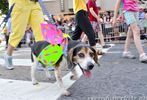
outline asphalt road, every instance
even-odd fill
[[[88,79],[82,76],[79,80],[68,89],[72,94],[72,95],[68,97],[62,96],[57,100],[147,100],[147,64],[140,63],[138,59],[138,54],[136,49],[134,45],[131,48],[132,53],[136,55],[137,59],[128,59],[122,58],[123,44],[117,44],[117,45],[110,49],[108,53],[101,58],[100,61],[101,66],[99,69],[98,67],[93,70],[93,75],[92,77]],[[147,44],[144,44],[145,51],[147,52]]]

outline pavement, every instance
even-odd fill
[[[147,64],[140,63],[137,51],[134,45],[130,48],[132,52],[138,58],[136,59],[127,59],[120,57],[122,56],[123,46],[125,44],[117,44],[109,50],[107,54],[103,56],[100,60],[101,67],[100,68],[96,67],[95,68],[93,71],[93,75],[92,77],[88,79],[83,76],[74,83],[68,90],[73,94],[69,97],[62,96],[57,100],[147,100]],[[147,52],[147,44],[144,44],[145,51]]]
[[[11,71],[6,70],[3,66],[4,62],[0,57],[0,100],[58,100],[109,100],[119,98],[125,98],[123,97],[134,98],[136,98],[131,100],[138,100],[143,97],[143,100],[147,100],[146,95],[147,97],[147,69],[146,64],[143,64],[138,61],[138,59],[125,59],[121,57],[121,54],[123,50],[123,44],[117,44],[114,46],[109,50],[110,49],[106,49],[104,50],[108,53],[107,54],[101,57],[100,61],[101,67],[95,67],[93,71],[93,74],[91,78],[85,78],[79,71],[79,76],[80,78],[76,81],[71,81],[70,78],[71,73],[66,68],[62,68],[63,78],[62,77],[65,87],[73,94],[69,97],[61,96],[61,92],[56,82],[54,81],[48,80],[45,76],[43,71],[38,71],[37,74],[37,78],[40,83],[39,85],[35,86],[32,85],[30,77],[30,68],[31,64],[30,55],[30,50],[29,48],[25,48],[19,49],[18,50],[14,52],[14,60],[13,60],[15,67],[15,69]],[[138,55],[134,45],[133,45],[131,49],[131,50],[138,58]],[[145,50],[146,52],[147,50],[147,44],[144,44]],[[2,53],[1,51],[1,56],[5,51],[4,49]]]

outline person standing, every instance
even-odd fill
[[[134,42],[138,51],[140,56],[139,57],[140,62],[147,63],[147,57],[146,53],[145,53],[141,43],[140,36],[140,30],[138,26],[138,13],[139,9],[138,4],[138,0],[117,0],[117,2],[115,8],[114,15],[113,26],[115,26],[117,14],[121,4],[122,4],[124,16],[126,20],[126,22],[129,26],[129,28],[126,41],[123,54],[123,57],[128,58],[134,58],[134,54],[133,56],[129,50],[130,44],[130,41],[132,35],[134,39]]]
[[[96,43],[95,38],[95,33],[89,20],[87,10],[86,4],[86,0],[73,0],[73,7],[75,15],[76,25],[75,31],[74,31],[72,36],[70,37],[74,40],[76,40],[80,39],[82,32],[83,32],[87,35],[90,45],[91,46],[95,48]]]
[[[101,21],[99,15],[99,11],[97,6],[96,3],[97,0],[88,0],[87,6],[89,17],[89,19],[94,30],[96,34],[98,34],[100,41],[101,45],[103,48],[107,48],[111,46],[105,44],[104,39],[104,37],[102,31],[101,24],[100,26]]]
[[[23,37],[25,33],[26,28],[28,24],[32,27],[35,38],[36,41],[40,41],[44,40],[42,34],[41,36],[41,31],[40,24],[44,21],[43,16],[42,10],[38,2],[38,0],[9,0],[9,4],[10,6],[14,4],[15,4],[11,14],[11,25],[12,33],[10,34],[8,47],[5,55],[4,56],[5,63],[6,69],[10,70],[14,69],[13,63],[12,60],[12,56],[14,48],[17,47],[17,46]]]

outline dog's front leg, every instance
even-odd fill
[[[72,80],[77,80],[78,78],[78,76],[75,68],[71,71],[73,75],[69,78]]]
[[[34,62],[32,63],[31,70],[31,77],[33,85],[37,85],[38,83],[35,77],[36,68],[38,63],[36,57],[33,55]]]
[[[62,90],[62,94],[66,96],[69,96],[70,94],[70,92],[66,90],[63,84],[61,73],[61,71],[59,67],[55,67],[55,74],[56,80]]]

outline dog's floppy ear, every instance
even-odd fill
[[[96,50],[92,47],[89,48],[94,52],[94,60],[98,65],[99,67],[100,65],[98,61],[98,56]]]
[[[68,67],[69,69],[73,69],[74,65],[75,65],[74,62],[73,56],[74,48],[70,50],[69,51],[67,57],[67,61]]]

